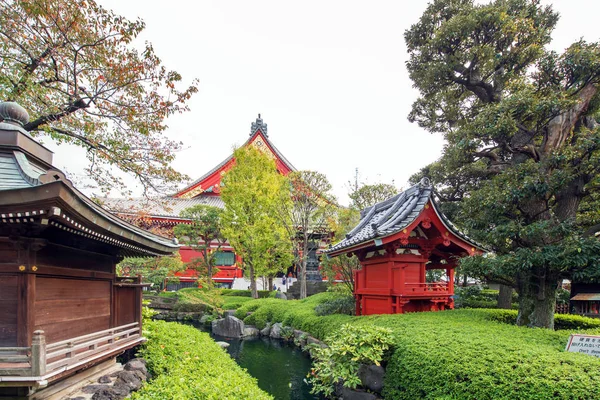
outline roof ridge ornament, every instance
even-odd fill
[[[0,102],[0,118],[3,122],[11,124],[23,128],[29,121],[29,115],[27,111],[19,104],[11,101],[5,102]]]
[[[424,177],[420,180],[419,185],[419,187],[424,188],[428,188],[432,187],[430,178],[426,177]]]
[[[268,137],[267,128],[267,124],[263,122],[262,117],[261,119],[261,114],[259,113],[257,118],[256,121],[251,124],[251,131],[249,136],[252,136],[259,130],[263,133],[265,137]]]

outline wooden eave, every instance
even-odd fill
[[[62,181],[55,181],[47,184],[26,188],[2,191],[0,198],[0,223],[25,224],[29,223],[52,226],[89,239],[101,241],[122,249],[128,254],[155,255],[168,255],[178,250],[179,246],[173,243],[168,239],[147,232],[118,218],[94,203]]]

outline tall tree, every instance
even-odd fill
[[[355,186],[349,194],[351,201],[351,207],[360,210],[368,207],[392,197],[396,195],[399,191],[394,184],[378,183],[376,184],[363,184],[359,186]]]
[[[206,284],[212,285],[212,277],[216,271],[213,271],[216,256],[221,247],[226,241],[221,232],[221,223],[222,209],[215,207],[201,204],[183,210],[180,214],[181,217],[189,220],[191,222],[184,224],[180,224],[174,227],[173,233],[181,242],[196,249],[201,253],[201,257],[193,260],[191,264],[202,271],[206,271]]]
[[[329,234],[329,224],[336,207],[334,198],[331,193],[332,187],[325,175],[314,171],[294,171],[288,175],[291,201],[279,203],[278,212],[279,219],[283,224],[294,243],[294,252],[297,275],[300,286],[300,300],[307,296],[307,267],[311,245],[320,242],[323,237]]]
[[[169,166],[182,143],[171,141],[164,134],[166,117],[188,110],[186,102],[197,89],[195,80],[188,88],[177,89],[182,78],[176,71],[166,70],[148,42],[141,51],[132,44],[145,27],[143,20],[130,21],[103,8],[93,0],[0,0],[0,99],[18,102],[29,111],[33,119],[24,127],[34,135],[47,135],[58,143],[71,143],[85,148],[89,164],[86,172],[105,191],[115,187],[125,191],[125,183],[110,170],[116,167],[135,177],[146,191],[161,191],[172,188],[185,177]]]
[[[252,297],[257,298],[256,277],[263,275],[269,275],[281,270],[291,262],[291,244],[289,236],[276,215],[276,207],[289,202],[289,185],[286,179],[277,172],[274,160],[255,148],[250,146],[235,150],[234,155],[237,164],[223,176],[221,197],[225,203],[225,210],[222,217],[222,232],[237,253],[243,257],[244,266],[251,282]]]
[[[558,17],[549,6],[544,8],[537,0],[496,0],[488,4],[476,4],[471,0],[435,0],[428,7],[420,20],[404,33],[411,59],[406,64],[419,95],[408,118],[432,132],[443,132],[447,142],[442,159],[434,167],[438,192],[462,201],[458,209],[470,234],[493,250],[487,257],[468,257],[461,263],[471,274],[514,286],[519,293],[519,311],[517,324],[552,329],[556,291],[563,278],[585,279],[600,274],[600,243],[583,235],[584,229],[577,221],[578,211],[586,197],[598,192],[597,178],[599,167],[600,130],[597,122],[599,113],[600,45],[579,40],[560,54],[545,49]]]

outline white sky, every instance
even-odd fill
[[[174,167],[195,180],[230,154],[233,146],[242,144],[248,137],[251,122],[261,113],[271,140],[296,168],[314,170],[325,173],[334,186],[334,192],[342,204],[347,204],[347,182],[354,179],[355,167],[359,170],[360,180],[370,183],[384,182],[403,187],[411,175],[440,156],[443,145],[442,137],[430,134],[407,120],[411,105],[417,96],[404,65],[408,57],[402,33],[419,19],[427,4],[425,0],[401,1],[308,0],[294,2],[278,0],[193,1],[175,0],[98,0],[103,6],[131,19],[141,16],[147,26],[140,39],[150,41],[167,68],[179,71],[188,84],[194,77],[200,80],[199,91],[189,103],[191,112],[172,117],[168,122],[168,137],[184,142],[185,149],[178,154]],[[561,51],[580,36],[589,41],[599,41],[600,0],[545,0],[546,5],[552,3],[561,16],[551,48]],[[46,142],[55,152],[55,165],[75,174],[84,166],[84,151],[55,146]]]

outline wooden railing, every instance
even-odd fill
[[[89,362],[128,347],[135,342],[141,341],[141,332],[139,323],[135,322],[129,324],[73,338],[46,345],[44,332],[39,330],[34,332],[32,340],[32,346],[28,348],[0,348],[0,381],[8,381],[10,376],[19,377],[33,377],[46,379],[59,373],[70,370]]]
[[[432,283],[405,283],[406,292],[407,294],[416,293],[444,292],[448,292],[448,284],[443,282],[434,282]]]

